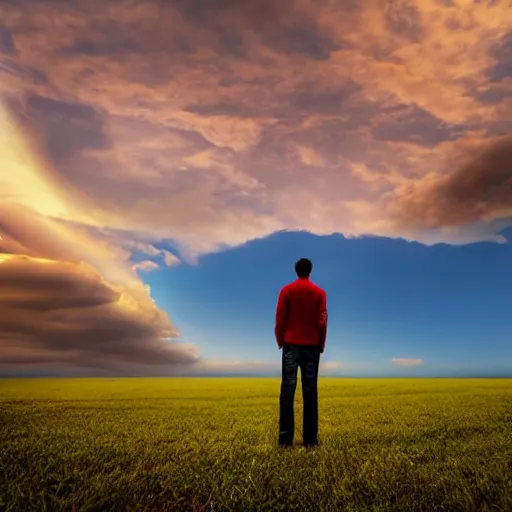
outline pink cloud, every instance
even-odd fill
[[[423,364],[423,360],[418,358],[393,358],[391,361],[392,365],[398,367],[405,368],[409,368],[421,366]]]

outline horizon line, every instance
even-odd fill
[[[77,375],[76,376],[68,375],[0,375],[0,380],[19,379],[121,379],[125,378],[130,379],[136,378],[145,379],[191,379],[195,378],[208,379],[234,378],[245,379],[255,378],[262,379],[280,379],[281,375],[271,375],[229,374],[207,375],[111,375],[97,376]],[[498,374],[480,375],[476,374],[458,375],[357,375],[339,375],[319,376],[318,380],[329,379],[433,379],[512,379],[512,373],[507,374]]]

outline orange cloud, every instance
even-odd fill
[[[2,364],[11,364],[27,358],[27,362],[35,361],[37,353],[41,357],[40,362],[66,362],[75,366],[103,364],[108,360],[133,361],[149,364],[193,363],[200,359],[196,347],[170,341],[180,335],[164,312],[158,309],[150,297],[147,289],[134,273],[118,259],[119,255],[115,251],[99,260],[95,249],[87,251],[88,247],[99,241],[61,226],[52,231],[56,221],[38,218],[36,213],[4,203],[1,208],[0,275],[1,294],[0,333],[0,349],[2,353]],[[9,218],[19,220],[22,215],[23,223],[21,227],[15,222],[9,222]],[[61,241],[60,245],[52,246],[51,239]]]
[[[446,175],[434,175],[423,183],[414,194],[401,196],[395,205],[402,223],[416,227],[428,227],[459,226],[477,222],[491,221],[512,216],[512,139],[505,138],[493,142],[493,144],[465,157],[459,168]]]
[[[354,235],[370,233],[425,239],[436,235],[395,226],[388,205],[408,180],[420,182],[429,172],[442,172],[450,143],[478,131],[482,142],[487,130],[504,130],[509,116],[506,45],[512,29],[511,10],[501,1],[491,5],[461,2],[448,5],[432,0],[417,3],[395,2],[386,7],[369,0],[334,4],[307,1],[260,2],[255,6],[219,0],[214,6],[183,2],[171,4],[150,0],[135,3],[131,8],[90,2],[84,10],[57,11],[51,4],[32,4],[19,15],[25,4],[2,6],[2,16],[18,52],[4,58],[5,74],[17,83],[4,86],[23,129],[34,133],[47,160],[52,178],[86,207],[77,220],[90,225],[179,240],[190,254],[199,254],[268,234],[278,229],[310,229],[320,234],[332,230]],[[375,206],[380,218],[367,214],[366,204]],[[290,206],[297,189],[303,197]],[[58,24],[59,38],[49,28]],[[491,88],[490,79],[493,72],[497,78]],[[448,236],[439,229],[439,241]],[[318,201],[318,207],[303,207]]]
[[[84,229],[72,228],[54,217],[73,217],[81,214],[57,187],[53,186],[38,169],[21,137],[3,124],[2,128],[11,135],[0,142],[1,167],[8,172],[2,174],[0,193],[0,348],[2,355],[1,367],[23,363],[64,363],[74,366],[108,366],[108,362],[135,361],[148,364],[190,364],[199,361],[199,353],[196,347],[170,341],[180,335],[166,314],[156,306],[147,289],[129,265],[124,251],[93,237]],[[25,205],[31,197],[33,205]]]

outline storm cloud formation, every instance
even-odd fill
[[[26,363],[66,363],[79,366],[108,366],[108,360],[164,365],[195,363],[199,359],[197,348],[165,340],[179,335],[165,314],[156,307],[135,274],[129,278],[120,274],[111,276],[114,284],[109,284],[91,264],[75,258],[94,261],[94,257],[84,249],[84,244],[95,243],[94,239],[81,237],[65,226],[55,226],[53,221],[41,219],[33,212],[4,204],[0,209],[2,217],[0,248],[0,349],[2,353],[2,365]],[[61,247],[55,247],[51,242],[56,239],[61,241]],[[35,242],[31,249],[26,243],[33,238]],[[108,265],[103,265],[104,273],[109,276]],[[37,250],[46,245],[50,250]]]
[[[1,166],[11,172],[1,174],[0,183],[3,196],[0,204],[0,373],[27,365],[46,368],[66,366],[70,368],[112,368],[124,363],[136,363],[140,368],[149,365],[189,365],[200,361],[197,347],[172,341],[180,335],[165,313],[158,308],[150,296],[149,291],[129,264],[128,253],[118,246],[93,234],[86,228],[55,217],[55,212],[72,220],[74,207],[40,169],[40,165],[30,157],[27,147],[8,118],[4,116],[0,141]]]
[[[512,138],[506,138],[478,151],[474,151],[475,155],[466,156],[467,162],[450,174],[438,178],[409,196],[403,197],[399,203],[401,215],[405,223],[432,228],[447,226],[461,226],[478,222],[487,222],[512,216]]]

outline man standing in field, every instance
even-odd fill
[[[298,279],[284,287],[280,292],[277,305],[275,323],[275,335],[278,347],[283,350],[282,357],[282,378],[280,400],[280,423],[279,446],[292,446],[294,435],[294,401],[297,382],[298,367],[300,366],[303,398],[303,442],[306,447],[318,445],[318,396],[317,385],[320,356],[323,352],[326,343],[327,323],[326,292],[309,280],[313,265],[310,260],[302,258],[294,265]]]

